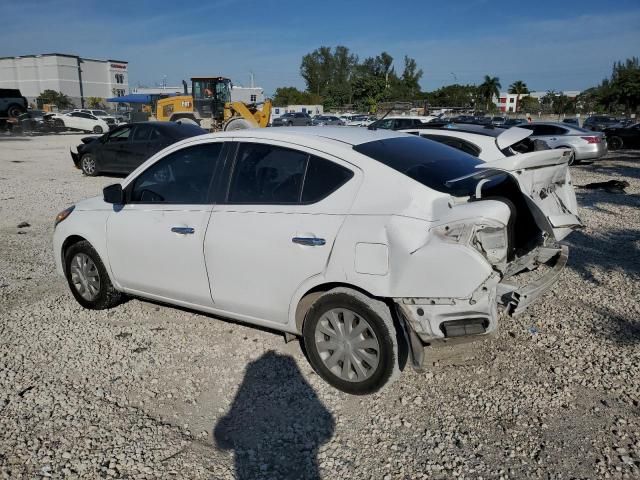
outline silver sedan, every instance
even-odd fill
[[[591,131],[578,127],[562,123],[548,122],[534,122],[536,123],[518,125],[518,127],[532,130],[534,134],[529,138],[543,140],[552,148],[568,148],[572,150],[572,155],[569,164],[574,162],[577,163],[583,160],[595,160],[605,155],[608,152],[606,138],[602,132]]]

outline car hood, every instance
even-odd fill
[[[75,211],[87,211],[108,210],[112,210],[114,206],[111,204],[105,202],[102,195],[97,196],[82,200],[75,204]]]

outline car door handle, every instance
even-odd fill
[[[171,227],[171,232],[184,235],[189,234],[193,234],[195,233],[195,229],[191,227]]]
[[[326,240],[322,238],[312,237],[292,237],[292,242],[302,245],[309,246],[322,246],[326,244]]]

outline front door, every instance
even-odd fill
[[[108,136],[103,146],[99,151],[99,169],[108,172],[131,172],[128,166],[128,149],[130,138],[132,131],[132,127],[125,126],[111,132]]]
[[[287,323],[290,303],[297,290],[307,279],[324,272],[335,239],[355,195],[354,170],[343,163],[317,157],[306,152],[272,144],[243,142],[239,144],[227,197],[214,207],[204,246],[207,269],[216,308],[242,316],[247,320],[256,319]]]
[[[204,261],[203,246],[211,212],[211,186],[219,166],[222,143],[209,143],[184,148],[171,153],[147,168],[125,188],[127,203],[119,210],[115,210],[110,216],[107,223],[107,240],[111,270],[116,280],[127,292],[164,300],[169,300],[197,306],[212,306],[212,300]]]

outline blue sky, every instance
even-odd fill
[[[488,0],[409,1],[253,0],[148,1],[0,0],[3,24],[0,34],[0,56],[7,56],[56,52],[129,61],[130,86],[159,84],[166,74],[168,84],[178,85],[183,78],[200,75],[222,75],[231,78],[236,84],[249,85],[250,72],[269,95],[279,86],[305,87],[299,73],[300,57],[320,46],[346,45],[361,58],[386,51],[393,55],[400,70],[404,54],[414,57],[424,72],[422,88],[429,90],[451,83],[481,83],[484,74],[499,76],[504,89],[512,82],[521,78],[534,90],[562,90],[585,89],[609,75],[613,61],[640,54],[640,1],[620,0],[609,2],[587,0],[575,1],[496,2]]]

